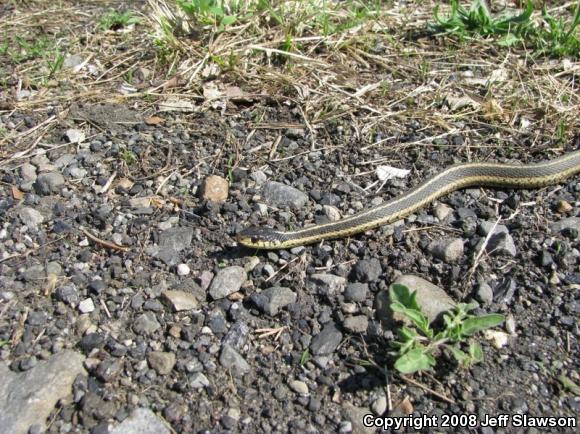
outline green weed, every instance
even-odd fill
[[[416,292],[411,293],[406,286],[398,284],[392,284],[389,290],[392,310],[403,315],[411,321],[412,327],[402,326],[398,331],[399,341],[394,343],[398,350],[398,357],[394,366],[399,372],[407,374],[430,369],[436,365],[435,356],[444,350],[451,354],[462,367],[468,367],[482,360],[483,354],[480,344],[474,341],[469,341],[469,338],[479,331],[499,325],[504,321],[504,316],[500,314],[492,314],[476,316],[467,313],[476,307],[471,304],[458,304],[452,312],[446,313],[443,317],[445,324],[442,330],[437,331],[432,328],[427,318],[416,301]],[[461,349],[467,345],[467,350]]]
[[[112,10],[100,18],[98,28],[103,31],[112,30],[118,30],[126,27],[132,24],[140,24],[140,19],[131,11],[120,12],[118,11]]]

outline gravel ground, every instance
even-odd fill
[[[130,432],[131,423],[144,424],[149,432],[162,432],[160,420],[178,432],[373,432],[362,426],[362,414],[384,415],[388,403],[396,407],[390,414],[450,414],[511,414],[576,416],[579,400],[565,390],[558,376],[577,381],[578,249],[578,203],[580,184],[574,178],[562,186],[533,191],[469,190],[454,193],[406,220],[362,236],[289,251],[255,252],[236,246],[234,235],[249,224],[264,224],[286,229],[347,215],[395,195],[453,162],[459,135],[434,147],[404,147],[404,143],[426,137],[419,124],[406,127],[398,150],[361,150],[345,123],[333,130],[338,149],[312,151],[304,130],[284,130],[278,150],[286,156],[268,163],[261,156],[275,134],[261,129],[236,149],[240,165],[223,173],[233,159],[219,144],[249,136],[245,120],[258,108],[252,107],[226,118],[212,112],[175,116],[164,114],[164,125],[150,125],[140,120],[111,132],[96,132],[84,122],[67,119],[51,132],[52,149],[12,162],[3,175],[0,281],[1,316],[0,329],[0,357],[7,367],[4,397],[21,392],[20,401],[5,400],[2,418],[15,431],[42,432],[46,417],[47,432]],[[402,275],[414,275],[445,289],[439,298],[479,300],[478,312],[503,312],[509,315],[501,349],[484,340],[485,362],[467,371],[456,370],[451,361],[440,364],[437,371],[414,380],[444,396],[445,400],[394,375],[388,349],[394,333],[381,325],[381,298],[389,284]],[[381,159],[414,171],[405,179],[386,183],[378,194],[363,189],[376,181],[363,162]],[[23,414],[9,409],[27,407],[25,391],[46,387],[48,406]],[[499,150],[473,155],[473,160],[528,161],[552,156],[548,151],[532,158]],[[1,118],[4,125],[25,132],[43,119],[16,113]],[[273,122],[296,122],[291,110],[261,105]],[[472,274],[474,259],[498,217],[502,219]],[[135,119],[143,119],[140,109],[110,106],[112,121],[116,110],[129,111]],[[59,386],[47,387],[46,377],[52,375]],[[173,171],[176,164],[191,171]]]

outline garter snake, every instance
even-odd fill
[[[580,172],[580,149],[550,161],[527,165],[521,165],[486,163],[470,163],[451,166],[408,191],[402,195],[377,206],[337,221],[316,225],[293,231],[280,231],[264,227],[252,227],[245,229],[238,234],[237,241],[244,246],[259,249],[284,249],[318,242],[322,240],[346,237],[366,231],[401,219],[415,212],[440,197],[456,190],[469,187],[537,188],[558,183],[571,176]]]

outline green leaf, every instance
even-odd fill
[[[390,305],[391,309],[395,312],[401,313],[411,320],[415,326],[421,330],[426,336],[432,337],[433,333],[429,326],[429,322],[427,318],[423,313],[418,310],[413,309],[405,307],[400,302],[395,302]]]
[[[511,33],[509,33],[499,39],[498,40],[498,45],[501,46],[506,47],[510,47],[515,45],[522,41],[522,38],[519,37]]]
[[[464,320],[462,330],[462,334],[465,336],[471,336],[479,331],[494,327],[502,323],[505,319],[504,315],[500,314],[489,314],[475,317],[471,317]]]
[[[416,348],[399,357],[395,363],[395,368],[400,372],[404,374],[410,374],[418,371],[427,370],[435,366],[435,359],[431,355],[424,352],[424,349],[420,348]]]
[[[468,366],[470,361],[470,358],[468,354],[456,347],[455,346],[447,345],[446,347],[451,353],[460,365],[464,366]]]
[[[229,16],[224,16],[221,21],[221,25],[227,26],[232,24],[237,20],[236,16],[228,15]]]
[[[481,345],[477,342],[472,342],[469,347],[469,354],[474,363],[478,363],[483,361],[483,351]]]
[[[420,311],[420,307],[416,301],[416,291],[411,293],[408,287],[404,285],[395,283],[390,286],[389,291],[389,295],[392,302],[397,302],[401,303],[404,307]]]

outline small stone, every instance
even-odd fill
[[[347,301],[357,302],[361,302],[365,301],[368,294],[369,290],[368,284],[364,283],[352,283],[346,286],[344,296]]]
[[[341,215],[340,211],[336,207],[329,205],[323,205],[323,212],[326,217],[331,221],[337,221],[341,219]]]
[[[151,198],[149,197],[132,197],[134,198],[130,198],[128,202],[130,207],[133,209],[137,209],[148,208],[151,204]]]
[[[316,355],[327,354],[334,352],[340,343],[342,339],[342,334],[336,327],[333,323],[329,323],[323,328],[321,332],[314,337],[311,342],[310,347],[312,354]]]
[[[482,282],[478,284],[476,292],[476,296],[477,300],[478,300],[486,305],[488,305],[492,303],[493,299],[493,291],[490,285],[485,282]]]
[[[189,275],[191,271],[189,266],[186,264],[182,263],[177,266],[177,274],[180,276],[185,276]]]
[[[255,171],[250,174],[250,178],[256,183],[256,186],[260,186],[264,184],[267,180],[267,178],[266,174],[262,171]]]
[[[575,230],[576,232],[580,232],[580,217],[568,217],[570,218],[563,219],[553,223],[550,226],[552,233],[558,233],[562,232],[566,230]]]
[[[573,210],[573,206],[571,204],[564,200],[559,200],[557,204],[556,209],[558,213],[565,214],[569,213]]]
[[[491,342],[491,343],[495,348],[500,349],[507,345],[509,336],[507,333],[501,331],[495,330],[491,330],[487,329],[489,330],[484,330],[484,337]]]
[[[203,183],[201,191],[201,197],[205,200],[216,202],[221,202],[225,201],[228,197],[229,189],[229,185],[227,180],[219,176],[215,175],[211,175],[206,178]]]
[[[190,376],[189,381],[190,386],[194,389],[201,389],[210,385],[209,381],[205,375],[203,373],[199,372],[195,372]]]
[[[263,188],[263,196],[265,201],[272,206],[281,207],[287,206],[296,209],[302,208],[308,202],[308,196],[303,192],[293,187],[274,181],[268,181]]]
[[[149,335],[153,333],[161,327],[161,326],[157,320],[155,314],[152,312],[146,312],[137,317],[133,325],[133,329],[135,333]]]
[[[74,284],[69,284],[58,287],[54,293],[58,299],[69,305],[74,307],[78,304],[79,298],[78,292]]]
[[[293,380],[288,382],[288,384],[291,390],[295,392],[300,395],[307,396],[309,393],[309,389],[306,383],[302,381],[297,380]]]
[[[279,310],[288,305],[296,302],[297,297],[296,293],[285,287],[273,287],[262,291],[263,292],[252,294],[251,299],[254,304],[263,312],[274,317],[279,311]]]
[[[20,174],[23,179],[24,183],[31,183],[35,181],[37,177],[36,167],[33,165],[29,163],[24,163],[20,168]]]
[[[44,221],[44,217],[40,212],[33,208],[25,207],[20,209],[18,213],[19,217],[25,225],[32,229],[37,229],[39,225],[41,225]]]
[[[76,143],[80,143],[84,142],[85,138],[86,137],[84,132],[80,130],[76,129],[69,129],[65,131],[65,136],[69,142],[74,144]]]
[[[445,204],[439,203],[441,204],[436,205],[434,208],[433,212],[435,216],[439,221],[443,221],[447,219],[453,212],[452,208]]]
[[[346,284],[346,280],[344,277],[331,274],[312,274],[309,279],[311,284],[317,289],[319,293],[329,296],[335,294],[339,293],[343,291]]]
[[[516,324],[513,315],[509,314],[506,318],[505,323],[506,331],[511,335],[516,335]]]
[[[198,301],[194,294],[179,290],[167,290],[163,291],[161,295],[168,301],[175,312],[196,309],[198,306]]]
[[[165,424],[154,412],[149,409],[143,408],[137,408],[132,414],[116,427],[107,429],[109,434],[171,434],[172,431],[169,430]]]
[[[428,249],[433,256],[447,263],[458,262],[464,255],[464,247],[463,240],[459,238],[453,239],[442,239],[433,241],[429,244]]]
[[[367,259],[359,260],[354,267],[353,272],[354,276],[358,281],[367,282],[372,282],[378,279],[382,272],[381,264],[379,260],[375,258]]]
[[[90,313],[94,311],[95,310],[95,306],[93,301],[91,297],[81,301],[78,306],[79,311],[84,314],[85,313]]]
[[[368,319],[366,315],[359,315],[355,316],[351,316],[346,318],[343,323],[344,328],[348,331],[355,333],[363,333],[367,331],[368,325]]]
[[[241,266],[230,266],[219,271],[213,279],[209,288],[209,295],[215,300],[224,298],[233,293],[238,291],[248,278],[246,272]]]
[[[37,194],[42,195],[49,195],[56,192],[63,186],[65,182],[64,177],[60,173],[56,172],[49,172],[47,173],[43,173],[38,176],[34,185]]]
[[[226,345],[222,345],[222,349],[219,360],[221,365],[225,368],[230,370],[234,376],[240,376],[250,371],[250,366],[242,356],[233,348],[229,345],[225,344]]]
[[[71,54],[73,55],[67,55],[64,60],[62,64],[63,68],[68,69],[74,69],[80,66],[84,61],[83,57],[79,55],[75,54]]]
[[[156,351],[148,354],[148,361],[151,368],[155,370],[158,374],[162,375],[166,375],[170,373],[175,365],[176,361],[176,354],[169,352],[160,352]]]
[[[381,416],[385,413],[387,406],[387,400],[385,396],[380,396],[376,399],[375,399],[371,405],[371,409],[375,415],[380,416]]]
[[[501,254],[508,255],[514,257],[517,255],[517,249],[514,242],[513,238],[509,234],[505,233],[500,233],[492,235],[487,244],[486,251],[491,254]]]

